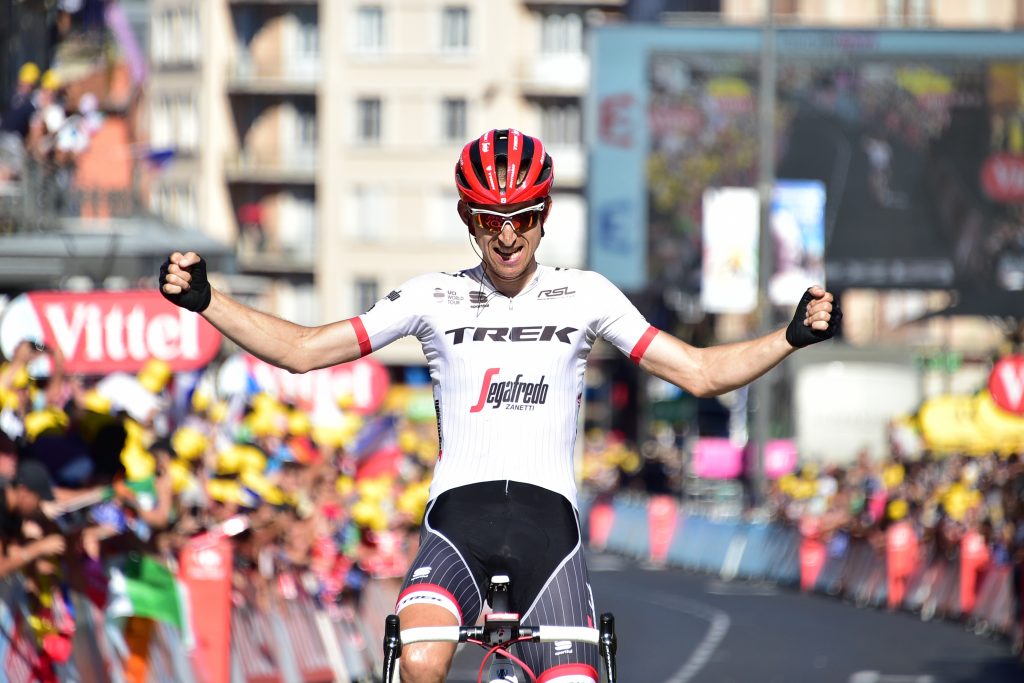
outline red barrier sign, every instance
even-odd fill
[[[665,564],[677,522],[677,505],[675,499],[666,495],[656,495],[651,498],[648,507],[650,560],[656,564]]]
[[[220,345],[221,334],[199,315],[170,304],[155,290],[133,290],[117,292],[33,292],[19,296],[9,304],[0,320],[0,349],[8,359],[22,339],[33,339],[60,350],[65,358],[67,372],[85,374],[106,374],[117,371],[136,372],[151,358],[166,361],[174,371],[193,370],[204,366],[214,358]]]
[[[244,361],[249,372],[262,390],[307,410],[312,409],[320,401],[334,402],[343,397],[351,400],[351,409],[361,414],[368,414],[378,409],[389,388],[390,380],[386,369],[375,359],[366,357],[347,363],[302,374],[294,374],[265,362],[249,354],[243,354]]]
[[[195,636],[196,646],[193,655],[196,672],[202,672],[201,683],[228,683],[230,679],[231,586],[232,562],[232,549],[229,539],[224,535],[204,534],[190,540],[181,552],[179,578],[187,589],[190,621]]]
[[[1004,357],[997,361],[990,374],[988,384],[989,391],[995,403],[1004,410],[1020,415],[1024,415],[1024,355],[1018,354],[1013,354]]]

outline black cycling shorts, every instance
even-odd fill
[[[595,626],[595,612],[583,552],[578,516],[570,502],[559,494],[534,485],[503,480],[478,483],[446,491],[429,504],[424,520],[419,551],[409,570],[396,607],[397,612],[413,604],[434,604],[450,611],[462,625],[475,624],[483,607],[490,576],[506,573],[511,579],[510,608],[521,615],[523,623],[537,625]],[[588,644],[558,642],[543,644],[518,644],[518,651],[534,672],[567,673],[591,669],[596,682],[597,647]]]

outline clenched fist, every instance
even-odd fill
[[[184,253],[174,252],[160,268],[159,286],[161,294],[168,300],[176,305],[198,313],[204,311],[210,304],[212,291],[207,278],[206,263],[198,254],[191,252]]]

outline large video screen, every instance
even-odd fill
[[[825,186],[825,271],[830,288],[948,288],[971,293],[1024,291],[1024,57],[1002,46],[999,34],[982,50],[984,34],[925,35],[899,32],[834,32],[787,31],[779,35],[775,131],[776,178],[788,181],[817,181]],[[611,102],[623,102],[624,66],[618,62],[604,75],[595,72],[596,144],[592,176],[600,183],[601,147],[639,157],[644,182],[631,225],[647,232],[642,255],[631,264],[644,270],[647,283],[670,283],[690,292],[701,288],[702,196],[711,187],[756,187],[759,144],[758,100],[759,60],[756,31],[718,30],[691,41],[669,30],[654,30],[645,41],[634,31],[630,38],[645,48],[633,58],[641,86],[631,91],[633,112],[613,112]],[[600,269],[602,246],[594,243],[609,235],[606,212],[600,205],[603,189],[590,195],[598,204],[591,232],[592,266]],[[599,71],[610,50],[597,50],[595,68]]]

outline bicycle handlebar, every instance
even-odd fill
[[[483,627],[438,626],[434,627],[418,627],[402,630],[400,636],[402,645],[423,642],[446,642],[463,643],[475,638],[481,638],[484,634]],[[600,633],[598,629],[588,627],[568,626],[524,626],[518,628],[519,637],[528,639],[532,642],[572,641],[597,645],[600,640]]]

